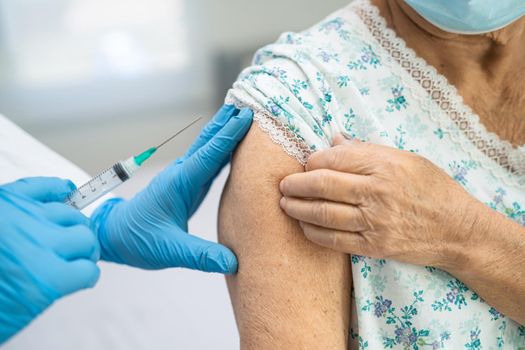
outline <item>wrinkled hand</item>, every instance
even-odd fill
[[[183,267],[210,272],[235,273],[237,269],[237,259],[231,250],[219,244],[207,241],[187,233],[187,222],[202,202],[216,176],[229,161],[233,151],[249,129],[253,115],[249,109],[240,111],[232,106],[223,106],[213,119],[203,130],[200,135],[184,156],[171,164],[151,181],[147,188],[128,201],[117,199],[110,200],[97,209],[92,218],[101,245],[102,259],[146,269],[158,269],[172,267]]]
[[[476,211],[483,206],[442,170],[421,156],[389,147],[360,142],[356,140],[349,141],[338,135],[334,141],[336,146],[310,155],[305,172],[291,175],[283,179],[279,186],[283,195],[280,205],[288,215],[300,221],[304,233],[308,239],[323,246],[343,252],[379,258],[389,258],[419,265],[444,266],[454,263],[462,249],[473,244],[471,230],[476,220]]]
[[[89,227],[89,220],[78,211],[62,203],[68,193],[75,188],[72,182],[55,178],[27,178],[0,187],[0,344],[16,333],[59,298],[84,288],[92,287],[99,278],[99,270],[95,263],[99,257],[100,250],[94,234]]]

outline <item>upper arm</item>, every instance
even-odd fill
[[[237,275],[226,277],[241,338],[241,348],[258,349],[346,349],[348,329],[350,289],[350,269],[348,256],[317,246],[306,240],[297,222],[284,214],[279,208],[279,181],[287,175],[305,170],[296,160],[287,155],[260,130],[254,125],[234,156],[230,177],[223,194],[219,217],[219,229],[220,241],[233,249],[239,259],[239,269]]]

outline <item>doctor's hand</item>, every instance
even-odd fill
[[[285,213],[299,221],[307,238],[317,244],[343,252],[377,258],[388,258],[418,265],[428,265],[446,269],[459,262],[462,251],[474,246],[482,237],[483,230],[474,227],[478,221],[479,215],[490,216],[489,208],[472,197],[446,173],[424,158],[415,154],[389,147],[347,140],[337,135],[334,147],[312,154],[307,163],[306,172],[290,175],[282,180],[280,187],[283,197],[280,204]]]
[[[99,270],[95,263],[99,257],[99,247],[94,234],[89,227],[89,220],[78,211],[62,203],[68,193],[74,189],[74,185],[69,181],[53,178],[27,178],[0,187],[0,345],[21,329],[57,299],[78,290],[91,287],[95,284],[99,276]]]
[[[214,179],[223,167],[229,162],[231,154],[250,127],[253,115],[250,110],[239,110],[231,106],[223,106],[201,133],[183,157],[175,161],[153,179],[145,189],[128,202],[118,199],[109,200],[97,209],[93,217],[102,252],[102,259],[146,269],[159,269],[173,267],[184,267],[208,272],[235,273],[237,269],[237,261],[233,252],[220,244],[208,241],[187,233],[188,220],[197,209],[207,193]]]

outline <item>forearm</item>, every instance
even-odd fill
[[[480,203],[476,208],[477,217],[470,229],[472,244],[463,248],[459,254],[461,258],[456,261],[462,264],[444,264],[444,269],[466,284],[490,305],[510,318],[521,324],[525,324],[525,228],[517,223]]]

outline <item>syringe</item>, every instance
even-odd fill
[[[200,120],[201,118],[199,117],[170,137],[155,147],[150,148],[136,156],[133,156],[125,160],[119,161],[112,166],[90,180],[86,183],[70,193],[64,202],[80,210],[86,207],[131,178],[135,172],[139,169],[144,162],[148,159],[161,147]]]

